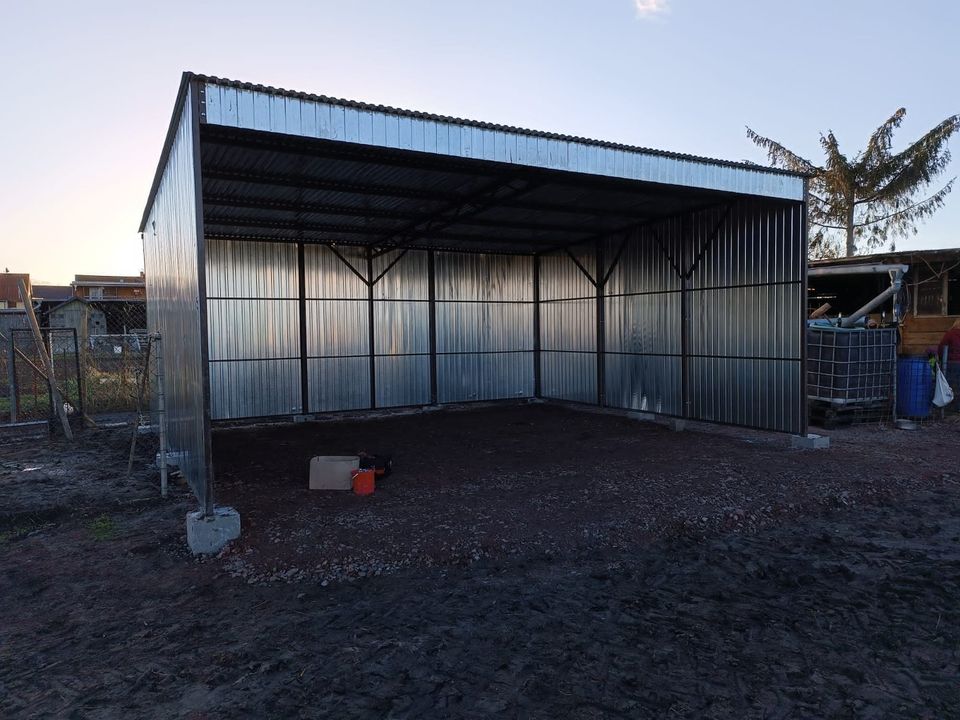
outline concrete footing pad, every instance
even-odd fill
[[[830,447],[830,439],[827,437],[811,433],[804,436],[796,435],[791,437],[791,447],[799,449],[825,449]]]
[[[219,552],[227,543],[238,538],[240,534],[240,515],[235,509],[228,507],[216,507],[212,515],[206,516],[199,510],[188,513],[186,517],[187,535],[188,546],[193,554],[213,554]]]
[[[651,412],[641,411],[632,411],[627,413],[627,417],[631,419],[643,422],[657,422],[674,431],[683,431],[686,427],[686,420],[679,418],[661,416]]]

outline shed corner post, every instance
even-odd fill
[[[596,330],[596,351],[597,359],[596,363],[597,405],[601,407],[606,407],[605,378],[606,324],[605,315],[605,263],[602,238],[595,241],[595,274]]]
[[[213,494],[214,474],[212,444],[212,433],[207,294],[206,281],[206,246],[203,214],[204,208],[202,186],[202,163],[200,128],[206,121],[206,85],[197,78],[191,78],[190,89],[195,204],[197,259],[197,306],[199,322],[201,366],[201,383],[203,414],[202,431],[203,435],[205,475],[202,512],[205,517],[212,517],[214,513],[214,499]]]
[[[682,215],[679,226],[679,251],[680,255],[679,268],[680,287],[681,377],[681,414],[684,419],[689,419],[691,415],[691,404],[689,356],[690,338],[689,305],[690,280],[687,270],[687,265],[689,254],[687,250],[690,223],[687,215]]]
[[[375,287],[373,269],[373,248],[369,245],[366,249],[366,260],[368,299],[368,343],[369,365],[369,409],[376,409],[376,366],[375,343],[375,322],[374,293]]]
[[[542,398],[541,355],[541,284],[540,280],[541,268],[541,257],[539,253],[533,255],[533,346],[534,398]]]
[[[799,328],[800,333],[799,406],[799,431],[802,436],[807,436],[809,428],[809,404],[807,400],[808,391],[807,386],[807,338],[808,288],[808,259],[809,255],[808,220],[809,196],[809,178],[803,178],[803,199],[800,205],[800,221],[799,225],[800,241],[796,243],[801,255],[800,260],[801,270]]]
[[[430,405],[438,405],[438,371],[437,340],[436,291],[436,255],[435,251],[431,250],[427,252],[428,274],[428,322],[429,326],[430,382]]]
[[[298,291],[299,336],[300,364],[301,414],[307,415],[310,411],[308,359],[307,326],[306,293],[305,246],[304,241],[299,241],[297,245]]]

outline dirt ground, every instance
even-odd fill
[[[960,716],[960,426],[955,421],[907,432],[865,427],[832,431],[829,451],[792,451],[785,437],[717,428],[673,433],[658,425],[539,404],[429,412],[374,420],[233,429],[216,433],[217,501],[240,509],[245,535],[217,558],[195,559],[185,550],[183,516],[194,504],[181,484],[160,501],[150,444],[141,443],[132,478],[125,479],[129,430],[86,431],[77,443],[5,444],[0,454],[0,717],[178,717],[857,718],[939,718]],[[392,453],[396,470],[371,497],[306,491],[306,463],[312,455],[363,451]]]

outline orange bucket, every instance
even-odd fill
[[[352,488],[354,493],[358,495],[368,495],[373,493],[375,489],[375,469],[357,469],[352,471]]]

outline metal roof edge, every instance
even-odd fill
[[[198,81],[212,84],[337,105],[375,112],[392,114],[407,117],[461,125],[568,142],[576,142],[604,148],[654,155],[675,159],[800,178],[809,178],[809,174],[747,162],[740,162],[612,142],[492,123],[399,108],[267,86],[200,74],[187,73]]]
[[[170,122],[150,189],[147,201],[141,218],[138,233],[144,232],[147,220],[153,205],[169,156],[177,130],[177,126],[184,107],[188,88],[191,81],[197,77],[193,72],[185,71],[182,76]]]
[[[927,257],[941,255],[960,255],[960,246],[950,248],[932,248],[912,250],[902,250],[880,253],[873,253],[865,255],[856,255],[849,257],[817,259],[809,262],[810,268],[817,267],[845,266],[853,264],[872,263],[881,262],[885,260],[893,260],[910,256],[916,256]]]

